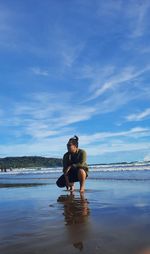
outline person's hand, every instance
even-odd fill
[[[66,170],[65,171],[64,175],[65,177],[67,190],[72,189],[72,183],[69,182],[68,173],[71,167],[72,166],[68,166]]]
[[[70,186],[71,187],[70,185],[72,184],[69,182],[69,180],[67,172],[64,174],[65,178],[67,190]]]

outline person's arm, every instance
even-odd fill
[[[86,160],[86,152],[83,150],[80,152],[79,161],[80,162],[72,164],[73,167],[78,168],[87,167]]]
[[[69,181],[69,178],[67,173],[64,173],[64,175],[66,182],[66,186],[68,187],[72,186],[71,185]]]
[[[67,154],[64,154],[63,159],[63,173],[66,174],[68,170],[69,165],[68,161],[68,157]]]

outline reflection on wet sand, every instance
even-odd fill
[[[63,204],[63,210],[64,208],[63,215],[65,219],[65,223],[67,227],[69,238],[69,242],[70,240],[73,245],[73,246],[81,251],[83,250],[84,246],[83,242],[87,235],[89,228],[89,222],[88,217],[90,213],[87,200],[84,196],[84,194],[80,194],[80,196],[79,197],[75,197],[74,193],[69,195],[62,195],[58,198],[57,202]]]

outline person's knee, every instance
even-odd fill
[[[86,173],[84,169],[80,168],[78,172],[78,177],[80,178],[83,177],[81,178],[86,178]]]

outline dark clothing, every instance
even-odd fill
[[[86,152],[84,150],[80,149],[78,149],[76,153],[70,153],[68,152],[64,154],[63,159],[63,172],[66,173],[68,167],[71,166],[70,170],[67,173],[68,179],[69,177],[69,182],[74,183],[72,182],[77,182],[79,181],[78,177],[78,173],[79,169],[84,169],[86,173],[86,176],[88,176],[88,165],[86,163]],[[66,182],[64,174],[57,180],[57,182],[56,183],[58,187],[64,187],[66,186]]]
[[[78,179],[78,170],[80,169],[74,168],[72,167],[69,171],[67,175],[68,175],[69,181],[69,182],[74,183],[72,182],[76,182],[80,181]],[[66,187],[66,182],[64,174],[60,176],[56,183],[58,187],[62,188],[60,187]]]

